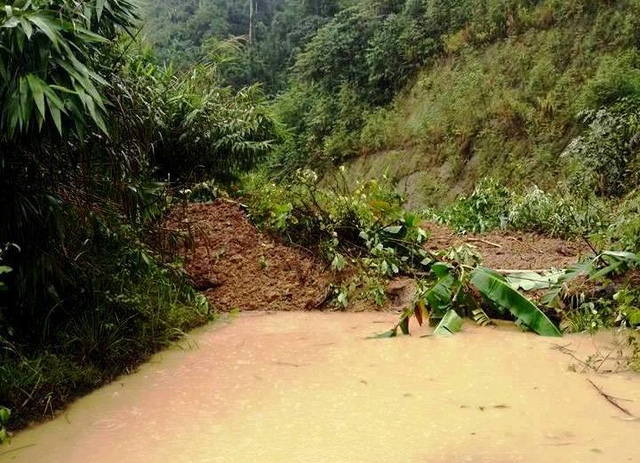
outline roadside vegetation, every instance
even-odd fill
[[[203,177],[230,178],[236,170],[249,168],[265,155],[277,137],[275,126],[257,88],[248,88],[235,92],[219,83],[216,64],[208,61],[183,72],[157,65],[149,52],[132,39],[138,20],[133,4],[125,0],[88,1],[53,0],[44,2],[16,1],[2,7],[0,18],[0,244],[0,404],[11,410],[11,427],[16,427],[52,414],[70,400],[132,369],[149,355],[179,338],[185,331],[211,320],[216,314],[205,298],[194,290],[182,268],[161,260],[149,244],[163,232],[159,221],[183,183]],[[6,424],[10,415],[2,409],[1,422]]]
[[[560,335],[553,322],[569,331],[589,331],[609,327],[634,327],[640,325],[639,298],[635,289],[640,258],[632,243],[613,238],[622,225],[613,219],[615,212],[601,216],[598,229],[587,223],[574,225],[574,209],[563,210],[561,201],[550,196],[540,205],[542,192],[517,198],[515,210],[528,209],[531,213],[528,220],[523,214],[515,229],[540,231],[540,220],[547,220],[540,214],[551,206],[559,208],[551,215],[556,220],[564,220],[570,226],[557,230],[549,227],[548,232],[590,241],[592,233],[608,246],[604,252],[593,248],[593,256],[566,269],[551,268],[544,272],[495,272],[482,266],[482,257],[473,246],[463,246],[432,252],[424,248],[429,236],[422,221],[435,219],[456,225],[461,223],[488,224],[498,228],[504,213],[508,217],[508,190],[490,181],[484,182],[469,198],[463,197],[448,209],[421,214],[404,210],[402,198],[387,184],[373,180],[352,191],[340,186],[346,182],[337,182],[335,187],[318,187],[316,175],[311,171],[299,171],[294,185],[276,185],[263,175],[252,173],[243,179],[242,198],[248,205],[250,218],[264,229],[292,243],[311,249],[328,263],[334,271],[352,273],[356,277],[334,290],[334,305],[345,308],[352,297],[366,297],[373,303],[383,304],[385,298],[384,281],[403,275],[416,279],[417,289],[413,305],[407,308],[393,334],[399,329],[408,333],[408,321],[413,315],[420,324],[429,317],[434,325],[441,322],[450,311],[456,311],[446,319],[457,327],[458,316],[467,316],[484,325],[490,323],[492,317],[516,319],[524,328],[543,334]],[[524,296],[529,291],[543,292],[530,298]],[[473,231],[459,227],[460,232]],[[452,221],[451,209],[456,210]]]

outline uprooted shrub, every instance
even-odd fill
[[[600,231],[608,224],[610,217],[605,201],[592,195],[586,196],[546,192],[535,186],[522,193],[511,190],[492,179],[482,179],[470,195],[460,197],[451,205],[441,210],[430,211],[430,216],[437,221],[450,226],[460,233],[485,233],[497,228],[536,232],[550,236],[570,238]]]
[[[372,266],[378,267],[382,274],[391,276],[424,259],[427,255],[421,247],[428,234],[420,227],[422,216],[403,210],[401,196],[394,192],[385,182],[372,181],[362,184],[352,191],[341,185],[323,188],[318,186],[316,173],[309,170],[300,170],[297,175],[298,181],[287,185],[271,183],[263,174],[251,174],[244,177],[241,195],[248,206],[251,219],[259,226],[295,244],[312,249],[329,262],[340,268],[339,261],[347,257],[370,258]]]
[[[624,98],[610,106],[582,112],[579,116],[588,127],[582,135],[573,140],[562,155],[574,162],[576,166],[572,172],[570,184],[576,191],[593,191],[602,196],[621,196],[639,185],[640,150],[640,100],[637,96],[633,98]]]
[[[402,198],[383,182],[371,181],[350,192],[345,186],[346,182],[338,182],[334,188],[322,188],[317,185],[317,178],[312,171],[298,171],[299,182],[289,185],[276,185],[263,176],[253,174],[245,178],[243,196],[248,205],[250,215],[257,224],[297,244],[319,250],[320,255],[329,262],[334,270],[342,270],[345,265],[345,256],[362,265],[366,271],[385,278],[403,274],[411,276],[418,281],[419,290],[412,306],[407,308],[399,324],[383,336],[395,336],[399,328],[407,334],[409,318],[414,315],[421,324],[428,312],[431,320],[440,320],[441,326],[437,331],[454,331],[459,315],[471,316],[480,324],[489,323],[489,317],[482,309],[488,305],[498,313],[506,315],[508,311],[521,325],[544,335],[560,335],[559,331],[538,307],[508,284],[505,278],[481,266],[479,256],[470,248],[460,248],[437,254],[426,250],[423,245],[428,238],[427,232],[420,227],[422,216],[402,210]],[[345,305],[345,297],[341,291],[335,295],[341,305]]]

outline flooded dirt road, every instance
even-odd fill
[[[595,347],[588,335],[549,339],[507,328],[480,328],[467,321],[464,332],[449,338],[415,336],[371,341],[364,337],[387,329],[397,316],[388,313],[306,313],[244,314],[230,324],[205,327],[189,337],[192,348],[170,350],[155,357],[135,374],[122,378],[78,401],[57,419],[17,434],[9,445],[0,447],[0,462],[41,463],[327,463],[582,462],[617,462],[640,461],[637,451],[640,424],[614,407],[589,383],[589,379],[636,416],[640,416],[640,378],[631,374],[579,374],[569,370],[571,358],[554,347],[556,343],[583,354]]]

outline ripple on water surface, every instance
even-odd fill
[[[638,461],[635,439],[640,435],[640,422],[632,421],[603,398],[586,379],[590,379],[611,396],[623,398],[625,408],[640,417],[640,379],[632,375],[585,375],[569,371],[570,358],[555,347],[556,339],[547,339],[506,328],[481,328],[467,324],[463,333],[450,338],[421,338],[417,336],[383,340],[366,340],[367,335],[384,330],[397,317],[391,314],[281,313],[244,315],[229,325],[206,327],[193,334],[195,348],[164,352],[142,367],[138,373],[122,378],[78,401],[55,420],[16,435],[10,445],[0,447],[0,462],[49,463],[333,463],[570,462],[615,462]],[[559,340],[577,352],[593,349],[596,341],[582,335]],[[603,334],[596,342],[606,344],[614,334]]]

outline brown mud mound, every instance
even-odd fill
[[[186,264],[185,269],[193,280],[196,288],[202,291],[214,306],[222,310],[304,310],[316,308],[324,301],[328,291],[329,278],[320,264],[303,251],[276,243],[260,232],[249,222],[238,204],[227,200],[217,200],[211,204],[189,204],[184,208],[176,208],[170,215],[166,225],[169,229],[182,232],[192,237],[192,246],[185,246]]]
[[[483,264],[488,267],[496,269],[519,270],[543,270],[553,268],[565,268],[579,260],[583,256],[591,252],[586,243],[546,237],[529,233],[518,233],[510,231],[497,231],[480,235],[459,235],[446,226],[430,223],[423,224],[430,234],[427,246],[431,251],[437,251],[465,243],[476,247],[483,258]]]

